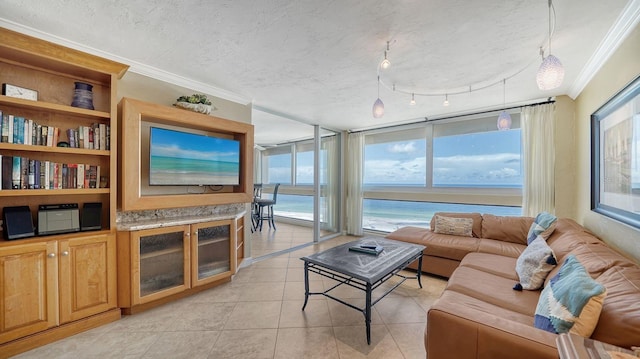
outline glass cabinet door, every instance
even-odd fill
[[[192,225],[192,268],[193,286],[211,282],[231,275],[235,259],[235,229],[232,221],[224,220],[226,221],[220,221],[201,223]]]
[[[136,251],[139,256],[138,260],[133,261],[139,265],[137,279],[134,288],[138,293],[133,297],[138,299],[140,304],[182,291],[190,286],[188,265],[189,261],[188,239],[189,235],[189,226],[172,226],[174,227],[159,228],[146,231],[139,231],[136,235],[137,239],[134,244],[138,247]]]

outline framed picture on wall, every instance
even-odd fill
[[[640,229],[640,75],[614,96],[595,112],[591,115],[592,129],[591,206],[593,211],[612,218]]]

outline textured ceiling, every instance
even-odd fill
[[[640,7],[638,0],[558,0],[554,2],[557,21],[551,45],[552,53],[561,59],[566,69],[565,81],[559,89],[544,92],[537,89],[534,76],[540,62],[539,47],[547,44],[548,9],[546,0],[395,0],[326,1],[242,0],[237,1],[99,0],[3,0],[0,4],[0,20],[35,30],[78,45],[130,61],[133,71],[144,72],[145,67],[160,70],[223,90],[212,94],[250,101],[267,111],[254,111],[255,122],[274,120],[270,112],[335,129],[361,129],[411,121],[415,119],[499,108],[503,102],[502,79],[508,78],[505,89],[507,106],[577,91],[587,75],[583,70],[625,9]],[[370,111],[377,96],[376,75],[387,41],[391,41],[389,56],[393,66],[381,74],[380,96],[387,111],[382,119],[374,119]],[[401,91],[442,95],[432,97],[416,95],[416,106],[408,106],[410,96]],[[449,96],[450,107],[443,107],[444,93],[465,92]],[[492,83],[500,84],[481,91],[466,91]]]

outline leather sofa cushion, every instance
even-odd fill
[[[492,239],[527,245],[527,234],[534,220],[532,217],[521,217],[497,216],[490,214],[484,214],[482,222],[482,237]]]
[[[417,244],[424,245],[426,235],[431,232],[428,229],[424,228],[410,226],[406,226],[398,229],[393,232],[388,234],[385,238],[395,240]]]
[[[458,236],[428,232],[423,243],[426,247],[424,254],[432,256],[436,256],[461,261],[467,254],[478,251],[479,239],[474,237],[468,237]]]
[[[496,254],[509,257],[516,258],[523,252],[526,247],[526,245],[489,239],[484,238],[480,238],[478,252]]]
[[[598,277],[607,270],[614,266],[621,266],[625,267],[636,266],[633,263],[612,249],[601,242],[595,243],[588,243],[577,246],[568,253],[575,255],[578,260],[585,268],[594,279]],[[545,281],[545,286],[547,286],[550,279],[554,277],[558,272],[567,255],[558,259],[558,266],[551,271]]]
[[[533,321],[531,316],[504,308],[470,296],[454,291],[447,290],[443,292],[439,300],[433,305],[439,307],[440,310],[447,308],[453,311],[461,307],[474,309],[480,311],[492,314],[508,320],[520,323],[533,327]]]
[[[597,325],[591,337],[591,338],[627,348],[640,345],[640,267],[635,266],[633,267],[614,267],[606,271],[600,276],[596,280],[607,288],[607,296],[604,301],[602,311]]]
[[[483,216],[479,213],[458,213],[440,212],[436,212],[432,218],[430,224],[430,228],[433,233],[435,230],[435,221],[436,215],[440,216],[458,218],[469,218],[473,219],[472,233],[473,237],[482,238],[483,235],[482,230],[482,226]]]
[[[603,243],[598,238],[590,233],[579,228],[576,228],[570,225],[564,225],[568,223],[566,219],[559,219],[555,230],[547,240],[547,244],[552,248],[558,262],[560,264],[571,251],[580,246],[587,243]]]
[[[506,257],[499,255],[487,253],[470,253],[460,262],[460,266],[465,266],[503,277],[514,281],[514,283],[519,279],[515,270],[516,262],[517,258]]]
[[[504,277],[466,266],[462,266],[457,269],[449,280],[446,289],[458,292],[486,302],[496,306],[517,312],[529,316],[531,321],[529,325],[533,326],[533,316],[537,305],[540,291],[516,291],[512,289],[516,281]]]

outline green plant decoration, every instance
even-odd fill
[[[177,102],[185,102],[195,104],[199,104],[212,105],[211,101],[208,100],[206,95],[200,94],[194,94],[190,96],[180,96],[177,100]]]

